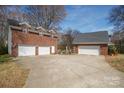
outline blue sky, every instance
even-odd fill
[[[81,6],[75,5],[73,6],[65,6],[66,12],[67,12],[67,16],[65,18],[60,24],[60,26],[61,26],[63,30],[70,28],[78,30],[81,32],[90,32],[99,31],[108,30],[110,32],[113,27],[112,24],[110,24],[107,18],[109,15],[109,13],[113,7],[116,7],[114,6],[103,6],[101,5],[97,6],[99,5],[94,6],[96,5],[92,6],[94,5],[90,6],[92,5],[87,6],[83,5]]]

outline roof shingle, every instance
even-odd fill
[[[109,41],[109,36],[107,31],[100,31],[98,32],[94,32],[86,33],[82,33],[76,36],[73,41],[73,44],[85,44],[83,43],[90,44],[97,44],[108,43]]]

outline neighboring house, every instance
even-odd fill
[[[75,53],[81,54],[96,55],[107,55],[108,53],[108,48],[109,36],[107,31],[100,31],[98,32],[84,33],[78,35],[74,38],[73,43],[73,48]]]
[[[10,24],[9,28],[8,39],[8,51],[10,55],[15,56],[26,56],[43,55],[47,55],[56,53],[57,49],[57,38],[58,40],[57,33],[55,31],[51,30],[48,31],[44,29],[41,27],[33,28],[29,25],[26,23],[21,23],[15,22],[11,20],[9,23]]]

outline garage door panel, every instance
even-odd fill
[[[79,46],[78,50],[79,52],[79,54],[83,54],[94,55],[99,55],[99,46]]]
[[[49,55],[50,53],[50,47],[39,47],[38,50],[38,54],[41,55]]]
[[[51,53],[55,53],[55,46],[51,46]]]
[[[35,55],[35,47],[33,46],[18,46],[18,56],[28,56]]]
[[[81,48],[84,49],[96,49],[100,47],[98,46],[79,46],[80,50]]]

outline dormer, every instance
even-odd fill
[[[27,22],[23,22],[18,24],[22,27],[22,31],[27,33],[30,28],[31,30],[31,24],[30,26]]]
[[[37,27],[36,29],[39,33],[39,35],[42,35],[47,31],[41,26]]]
[[[40,26],[36,28],[36,30],[40,30],[45,31],[45,29],[41,26]]]

